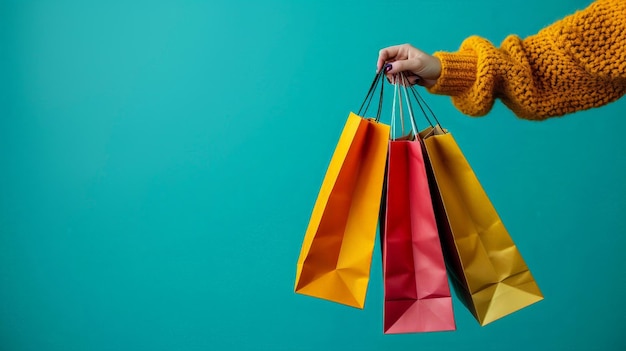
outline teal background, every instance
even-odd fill
[[[464,38],[475,33],[498,43],[508,34],[529,35],[565,15],[586,6],[590,1],[513,0],[441,1],[242,1],[0,1],[0,350],[538,350],[616,350],[625,348],[626,302],[623,252],[626,247],[624,127],[625,100],[597,109],[539,123],[519,120],[499,103],[486,118],[462,116],[445,97],[423,93],[442,121],[454,134],[546,295],[546,300],[482,328],[455,299],[456,332],[384,336],[382,332],[382,280],[379,248],[375,252],[366,307],[362,311],[293,293],[297,257],[314,201],[348,112],[358,108],[373,77],[379,48],[408,41],[428,52],[456,49]]]

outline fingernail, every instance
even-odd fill
[[[392,64],[387,64],[384,66],[385,72],[386,72],[390,71],[392,68]]]

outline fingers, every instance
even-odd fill
[[[391,46],[380,50],[377,63],[377,74],[381,70],[384,64],[388,61],[393,61],[397,59],[403,48],[407,44],[401,45]],[[400,58],[406,58],[405,56]]]
[[[424,81],[421,77],[410,72],[404,72],[396,74],[388,74],[386,75],[388,83],[394,84],[398,83],[404,86],[410,86],[418,84],[419,85],[423,85]],[[402,73],[404,76],[403,78],[401,75]]]
[[[411,72],[415,74],[419,73],[423,69],[423,64],[421,60],[413,59],[409,60],[399,60],[391,63],[391,69],[387,70],[387,74],[395,74],[406,71]]]
[[[401,60],[403,61],[398,61],[385,65],[386,73],[387,78],[390,83],[395,83],[396,81],[404,85],[413,85],[417,84],[421,79],[419,75],[415,73],[414,67],[420,65],[416,65],[413,61],[415,60]],[[406,80],[401,79],[399,75],[404,74]]]
[[[439,59],[420,50],[408,44],[387,47],[381,50],[380,49],[377,64],[377,74],[384,68],[388,81],[393,82],[393,77],[402,72],[407,76],[409,84],[413,85],[417,84],[429,87],[435,84],[441,74],[441,63]]]
[[[407,80],[409,85],[413,85],[420,84],[421,79],[420,76],[416,75],[411,73],[407,75]]]
[[[430,56],[426,56],[422,58],[414,58],[407,60],[396,61],[390,64],[391,68],[385,73],[389,76],[403,72],[409,76],[417,76],[422,81],[411,84],[420,84],[429,87],[435,84],[441,74],[441,65],[439,60]]]

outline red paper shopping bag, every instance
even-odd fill
[[[383,246],[384,314],[384,333],[388,334],[455,330],[455,326],[451,295],[428,183],[421,142],[418,138],[414,140],[393,140],[389,142],[385,201],[381,231]]]

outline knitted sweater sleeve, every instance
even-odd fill
[[[466,115],[481,116],[487,114],[493,106],[494,101],[497,97],[518,116],[525,119],[539,120],[600,106],[616,100],[626,93],[626,0],[598,0],[585,9],[565,18],[523,40],[516,36],[508,36],[498,49],[485,39],[475,36],[466,39],[456,53],[437,52],[433,54],[441,60],[442,72],[435,86],[428,89],[432,93],[450,95],[455,106]]]

